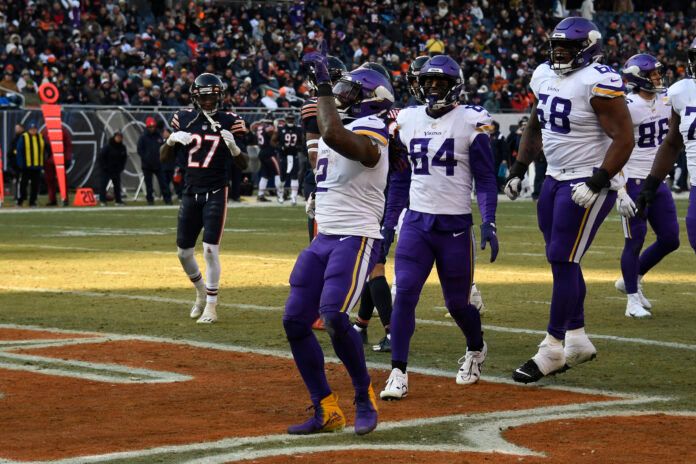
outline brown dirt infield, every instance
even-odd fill
[[[194,377],[191,381],[160,384],[115,384],[26,372],[5,370],[0,376],[0,390],[5,396],[0,399],[0,422],[4,431],[0,434],[0,458],[20,460],[47,460],[122,451],[130,451],[165,445],[180,445],[213,441],[225,438],[282,434],[288,425],[306,418],[307,394],[291,360],[254,354],[229,352],[174,344],[139,341],[113,341],[107,343],[89,344],[13,351],[49,357],[115,364],[177,373]],[[454,379],[413,374],[410,382],[413,388],[408,400],[397,403],[380,403],[382,421],[395,421],[429,417],[519,409],[607,400],[608,397],[483,382],[466,390],[456,385]],[[340,397],[340,403],[352,424],[353,407],[350,382],[343,366],[327,364],[329,380]],[[548,425],[541,424],[536,432],[524,435],[528,427],[512,432],[510,438],[514,442],[546,451],[548,443],[533,439],[537,435],[548,436]],[[389,373],[383,371],[373,371],[373,381],[380,386]],[[485,460],[482,455],[475,461],[450,460],[446,462],[506,462]],[[422,461],[405,462],[435,462],[442,457],[435,454]],[[31,340],[37,334],[27,330],[24,337]],[[0,329],[0,339],[6,339],[4,329]],[[625,435],[617,435],[617,446]],[[603,418],[597,427],[605,427]],[[659,429],[658,438],[666,431]],[[48,338],[57,338],[53,332]]]

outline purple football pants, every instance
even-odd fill
[[[380,240],[355,236],[339,236],[318,234],[308,247],[301,252],[290,276],[291,289],[285,308],[283,323],[297,367],[310,393],[314,405],[331,393],[324,369],[324,357],[320,344],[311,329],[312,324],[320,314],[331,339],[335,352],[350,374],[354,387],[358,393],[367,391],[371,380],[367,371],[361,337],[351,326],[348,313],[360,298],[366,280],[375,264],[379,254]]]
[[[689,204],[686,217],[686,225],[688,238],[692,248],[696,253],[696,186],[692,186],[690,190],[689,199]],[[691,175],[696,175],[695,173]]]
[[[621,258],[621,269],[627,293],[636,293],[638,289],[638,275],[644,275],[657,264],[667,255],[679,247],[679,228],[676,207],[669,189],[666,184],[661,183],[657,191],[655,199],[647,210],[647,219],[636,216],[632,218],[622,218],[625,245]],[[642,187],[641,179],[628,179],[626,189],[630,197],[635,201],[639,194]],[[647,222],[656,234],[656,241],[640,254],[647,232]]]
[[[566,181],[558,181],[548,175],[544,180],[537,204],[538,224],[545,240],[547,260],[551,263],[553,278],[553,288],[547,332],[558,339],[565,339],[565,331],[584,327],[584,302],[586,291],[585,284],[579,262],[589,248],[601,224],[612,208],[616,199],[616,192],[604,188],[596,201],[590,208],[586,209],[574,203],[571,197],[573,186],[590,178],[583,178]]]
[[[434,264],[436,265],[445,301],[446,307],[466,337],[468,348],[473,351],[480,350],[483,346],[480,315],[473,305],[469,303],[470,292],[474,269],[474,254],[471,227],[467,225],[462,231],[450,232],[432,230],[424,231],[408,222],[404,222],[401,229],[395,255],[396,285],[396,292],[390,326],[391,331],[392,361],[408,362],[410,341],[415,330],[415,312],[422,288],[430,273]]]

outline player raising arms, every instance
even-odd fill
[[[175,145],[180,144],[187,153],[187,161],[185,175],[185,188],[178,215],[177,232],[178,256],[184,270],[196,288],[197,296],[190,313],[190,318],[197,318],[197,323],[211,323],[217,320],[216,306],[221,270],[219,256],[219,249],[227,212],[227,159],[231,155],[234,163],[242,170],[246,169],[248,161],[235,139],[248,133],[245,122],[236,114],[219,110],[223,100],[224,86],[219,77],[206,72],[195,79],[190,92],[196,109],[177,111],[170,122],[173,132],[160,149],[160,157],[164,162],[175,157]],[[194,255],[194,249],[200,230],[204,229],[203,238],[204,258],[207,266],[205,282]]]
[[[463,83],[462,70],[453,59],[444,55],[436,55],[423,65],[418,78],[427,104],[401,110],[397,118],[398,140],[407,148],[412,164],[412,171],[409,195],[410,205],[404,217],[395,253],[396,293],[391,321],[392,371],[380,396],[386,400],[404,398],[408,392],[408,377],[406,372],[410,341],[415,329],[415,311],[422,288],[435,263],[437,268],[447,309],[465,336],[467,348],[456,376],[456,383],[466,385],[476,383],[479,379],[482,365],[486,357],[487,347],[483,339],[479,311],[469,302],[474,260],[471,199],[472,183],[476,181],[478,203],[482,218],[482,248],[489,242],[491,246],[491,262],[495,261],[498,251],[495,222],[497,191],[493,157],[488,132],[492,127],[491,117],[482,107],[458,105]]]
[[[269,179],[273,178],[276,189],[277,199],[278,203],[283,203],[284,199],[283,194],[283,186],[281,183],[281,172],[277,154],[280,149],[278,141],[277,130],[273,120],[273,116],[270,112],[266,118],[252,123],[250,127],[251,131],[255,134],[259,150],[258,158],[260,163],[258,191],[257,201],[262,202],[268,202],[265,193]]]
[[[615,202],[616,192],[610,189],[612,178],[618,174],[628,159],[634,144],[631,118],[624,97],[624,86],[620,75],[608,66],[596,64],[601,57],[601,34],[591,21],[578,17],[571,17],[559,22],[550,37],[550,61],[539,65],[533,74],[530,86],[537,99],[522,137],[516,163],[512,167],[504,191],[513,200],[519,195],[522,180],[528,166],[542,150],[549,164],[537,205],[538,224],[545,240],[547,260],[552,264],[553,288],[547,334],[536,355],[513,372],[513,380],[527,384],[594,358],[597,351],[585,333],[584,306],[586,288],[579,261],[587,251],[599,227]]]
[[[691,175],[691,185],[686,219],[687,235],[691,246],[696,252],[696,79],[696,39],[694,39],[687,51],[688,62],[687,71],[689,78],[681,80],[669,87],[668,96],[672,109],[668,132],[662,144],[658,150],[650,173],[644,183],[636,203],[638,214],[644,217],[650,217],[654,210],[662,207],[654,207],[660,195],[663,180],[672,167],[682,149],[686,147],[686,153],[688,170]]]
[[[286,304],[283,323],[295,362],[309,392],[315,413],[307,422],[289,427],[290,434],[308,434],[338,430],[345,425],[345,417],[327,381],[322,350],[311,328],[312,322],[320,315],[328,332],[335,351],[350,375],[355,391],[355,432],[360,435],[368,433],[376,427],[378,415],[375,397],[366,365],[360,336],[350,325],[348,313],[360,296],[366,279],[376,262],[381,239],[380,228],[389,161],[387,151],[388,129],[380,116],[392,106],[394,99],[391,84],[375,71],[364,69],[356,70],[340,79],[332,89],[324,42],[318,51],[303,56],[303,63],[313,67],[318,87],[317,118],[321,136],[318,144],[316,206],[318,233],[309,246],[299,256],[290,277],[291,290]],[[339,111],[352,122],[342,122]]]
[[[647,212],[647,219],[635,215],[635,207],[633,202],[638,196],[641,185],[649,175],[657,150],[668,131],[671,108],[666,102],[665,88],[663,84],[663,67],[657,59],[647,54],[637,54],[628,59],[623,68],[622,74],[628,87],[632,87],[633,93],[627,100],[634,127],[635,146],[629,160],[625,166],[624,171],[627,181],[625,188],[619,191],[619,200],[616,205],[621,215],[625,239],[625,244],[621,259],[622,278],[616,282],[616,288],[627,294],[626,316],[639,318],[650,317],[651,303],[643,296],[640,283],[644,275],[667,255],[679,247],[679,228],[675,203],[668,187],[660,182],[652,206]],[[646,222],[649,222],[656,236],[656,241],[641,254],[647,231]]]

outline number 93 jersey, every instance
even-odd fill
[[[590,100],[595,97],[613,98],[624,97],[625,89],[621,76],[609,66],[593,64],[563,76],[557,76],[547,61],[536,68],[529,85],[537,99],[537,114],[542,134],[543,149],[548,165],[547,174],[558,180],[567,180],[592,175],[593,168],[601,165],[611,141],[600,125]]]
[[[381,239],[380,226],[384,210],[385,202],[384,192],[386,188],[389,164],[388,153],[388,129],[384,120],[376,116],[368,116],[351,121],[345,128],[355,133],[369,137],[380,151],[380,159],[374,167],[367,167],[358,161],[351,160],[341,155],[329,147],[323,140],[319,138],[316,174],[316,219],[319,233],[330,235],[347,235]]]
[[[649,175],[657,151],[668,131],[671,111],[667,95],[663,93],[655,94],[655,98],[651,100],[644,99],[637,93],[632,93],[626,100],[633,121],[635,145],[628,161],[623,168],[624,175],[628,178],[644,179]]]
[[[453,215],[471,214],[472,174],[469,149],[476,137],[482,134],[487,136],[492,127],[492,118],[484,108],[473,105],[457,106],[440,118],[433,118],[427,114],[425,105],[401,109],[396,120],[399,140],[406,147],[412,166],[412,172],[409,196],[409,210],[430,214]]]
[[[680,118],[680,122],[679,129],[682,136],[686,151],[687,163],[688,170],[691,175],[691,185],[696,187],[696,81],[691,78],[685,78],[670,86],[668,90],[668,98],[675,113],[679,114]]]

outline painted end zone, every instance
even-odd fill
[[[37,347],[19,346],[1,348],[0,356],[31,356],[32,361],[47,365],[52,369],[74,369],[63,375],[48,375],[35,370],[0,369],[0,419],[4,429],[0,436],[0,460],[55,460],[141,450],[165,446],[180,446],[226,439],[284,434],[287,426],[306,419],[307,394],[291,359],[276,356],[196,346],[164,340],[145,340],[127,337],[101,338],[88,342],[77,333],[52,346],[41,345],[42,340],[65,338],[60,332],[0,328],[0,340],[24,340],[37,342]],[[456,386],[453,378],[413,373],[410,377],[412,392],[407,400],[395,403],[380,402],[380,419],[385,425],[424,419],[602,402],[618,398],[608,396],[486,382],[467,388]],[[343,366],[327,363],[329,378],[351,425],[353,421],[352,388]],[[510,440],[545,452],[549,452],[549,424],[536,424],[513,430]],[[82,378],[80,369],[89,369],[103,369],[111,367],[116,375],[133,375],[133,383],[120,383]],[[142,383],[137,380],[145,372],[171,373],[160,383]],[[399,462],[441,462],[437,452],[422,460],[418,449]],[[507,462],[489,454],[467,453],[467,462]],[[386,371],[372,370],[373,382],[380,387],[388,375]],[[291,456],[276,457],[258,462],[293,462]],[[316,457],[326,463],[326,453],[307,453],[309,463]],[[351,460],[334,462],[361,462],[359,452]],[[515,436],[534,427],[540,427],[528,435]],[[374,459],[381,451],[372,450],[369,455]],[[476,460],[484,455],[495,461]],[[606,428],[604,420],[597,428]],[[524,462],[534,462],[529,455]],[[383,462],[397,462],[390,457]]]

